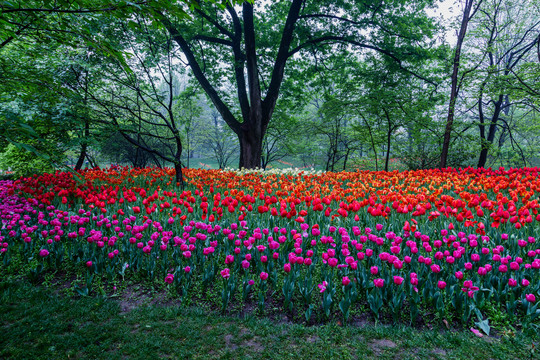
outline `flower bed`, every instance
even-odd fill
[[[422,311],[429,309],[441,319],[454,319],[466,325],[473,321],[489,333],[488,316],[495,311],[517,325],[534,328],[538,326],[540,290],[539,203],[540,182],[537,169],[486,170],[464,169],[433,170],[402,172],[282,173],[242,172],[186,169],[187,188],[182,190],[174,185],[174,170],[117,168],[84,170],[79,181],[70,173],[45,174],[0,184],[2,228],[0,238],[2,267],[8,267],[13,259],[28,263],[30,278],[37,279],[46,269],[57,269],[68,263],[84,269],[86,286],[77,290],[82,294],[90,293],[96,276],[114,282],[136,274],[169,286],[180,297],[187,297],[195,285],[219,294],[223,311],[229,309],[232,301],[255,301],[263,311],[270,297],[284,310],[302,313],[309,322],[315,312],[331,316],[338,311],[347,320],[352,309],[363,306],[379,318],[381,313],[395,321],[415,320]]]

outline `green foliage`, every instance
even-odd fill
[[[53,167],[49,161],[38,155],[23,148],[19,148],[12,144],[8,144],[4,151],[0,155],[0,168],[11,173],[16,177],[29,176],[40,173],[53,171]]]

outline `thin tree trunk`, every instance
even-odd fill
[[[87,144],[85,143],[84,142],[81,146],[81,152],[77,162],[74,169],[76,171],[81,170],[84,163],[84,161],[86,157],[87,148]]]
[[[347,164],[349,156],[351,149],[347,148],[346,154],[344,160],[343,167],[343,171],[347,170],[346,169]]]
[[[389,131],[387,135],[387,150],[385,162],[385,171],[388,171],[389,165],[390,150],[391,142],[391,132],[389,128]]]
[[[83,141],[81,145],[81,152],[75,167],[75,171],[81,170],[84,163],[84,161],[87,155],[87,151],[88,145],[87,141],[90,135],[89,122],[88,120],[85,120],[85,124],[84,135],[85,139],[83,139]]]
[[[500,95],[498,100],[495,104],[494,112],[490,122],[487,139],[484,136],[484,131],[481,131],[481,136],[482,146],[477,167],[485,167],[487,160],[489,149],[493,142],[495,137],[497,127],[497,123],[499,119],[502,108],[504,97],[503,95]],[[482,125],[483,128],[486,125]]]
[[[455,106],[459,90],[458,80],[460,60],[461,50],[469,22],[474,14],[470,16],[474,0],[466,0],[463,13],[460,30],[458,36],[455,53],[453,61],[453,70],[451,78],[451,90],[447,120],[444,136],[443,145],[439,168],[446,168],[452,130],[455,112]],[[481,1],[478,2],[476,10],[480,5]]]

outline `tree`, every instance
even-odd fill
[[[182,166],[182,124],[175,107],[181,90],[176,76],[184,69],[174,58],[175,54],[172,48],[172,40],[168,34],[152,28],[145,17],[136,16],[130,28],[124,23],[114,20],[107,25],[108,31],[114,31],[118,40],[118,48],[133,54],[126,62],[128,68],[114,59],[102,58],[100,63],[95,66],[89,66],[87,70],[101,75],[100,81],[93,84],[92,88],[87,91],[89,103],[100,117],[101,123],[122,135],[126,141],[152,155],[154,163],[169,163],[174,166],[176,173],[176,182],[183,185]],[[73,91],[80,91],[81,86],[77,84],[72,86]],[[118,38],[118,34],[124,35]]]
[[[429,55],[421,48],[429,48],[435,26],[423,11],[430,1],[418,1],[375,2],[377,3],[291,0],[291,2],[272,2],[262,5],[244,2],[240,8],[229,3],[222,7],[202,1],[190,14],[197,20],[190,27],[179,23],[165,11],[155,10],[154,14],[169,32],[184,54],[193,74],[228,125],[237,135],[240,145],[240,167],[252,168],[261,166],[262,144],[276,105],[288,62],[302,53],[311,54],[318,52],[343,51],[349,46],[368,52],[375,52],[393,61],[405,71],[413,72],[413,65]],[[236,92],[236,105],[223,93],[224,84],[234,84]],[[212,63],[206,60],[211,57]]]
[[[480,40],[480,48],[483,54],[482,61],[476,74],[476,78],[483,77],[477,93],[478,125],[481,148],[477,167],[485,167],[489,152],[495,140],[496,132],[500,132],[499,143],[504,145],[505,137],[514,143],[509,115],[512,107],[530,108],[534,103],[531,98],[519,96],[519,88],[523,89],[522,93],[528,91],[537,81],[524,80],[530,77],[532,69],[528,65],[534,62],[536,56],[535,52],[540,43],[540,9],[535,9],[530,2],[526,1],[517,3],[501,0],[493,0],[484,2],[485,7],[481,9],[481,18],[478,22],[475,38]],[[517,151],[522,151],[517,143]],[[473,40],[477,48],[479,43]]]
[[[469,23],[479,9],[483,1],[484,0],[465,0],[463,7],[463,11],[461,23],[453,58],[451,81],[451,87],[450,96],[446,126],[444,134],[444,138],[439,167],[444,169],[447,165],[447,160],[454,120],[456,103],[463,77],[460,78],[460,66],[461,52]]]

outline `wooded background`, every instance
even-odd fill
[[[301,167],[335,171],[362,169],[385,170],[476,166],[481,167],[539,166],[540,125],[540,2],[536,0],[456,0],[452,16],[435,16],[439,2],[426,0],[323,1],[212,1],[26,0],[0,1],[0,169],[22,175],[68,165],[77,168],[115,163],[135,166],[212,167]]]

